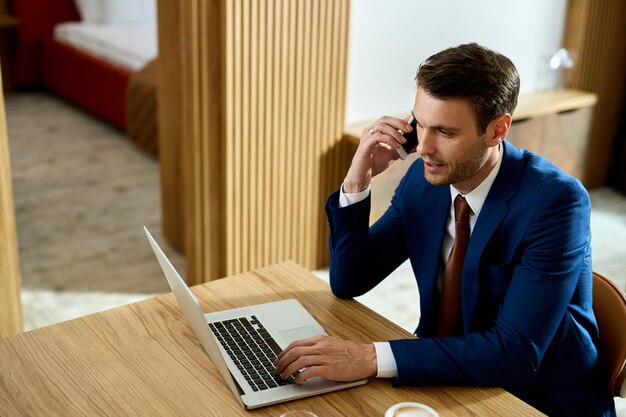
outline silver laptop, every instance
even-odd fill
[[[275,376],[274,359],[292,341],[314,336],[326,334],[323,328],[304,308],[298,301],[293,299],[204,314],[195,297],[146,228],[144,230],[185,318],[227,384],[244,408],[251,409],[365,384],[367,379],[349,382],[333,382],[320,377],[312,378],[299,385],[290,381],[286,382]]]

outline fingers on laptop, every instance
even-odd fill
[[[300,371],[295,378],[295,383],[301,383],[313,377],[319,376],[336,381],[351,381],[368,377],[376,374],[376,357],[375,350],[372,344],[363,344],[327,336],[318,336],[291,343],[278,357],[276,363],[276,371],[283,379],[288,378],[296,372]]]

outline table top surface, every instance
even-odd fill
[[[182,316],[172,293],[0,340],[0,416],[38,415],[55,416],[201,416],[247,415],[278,416],[289,410],[306,409],[323,416],[382,416],[387,408],[398,402],[414,401],[430,405],[443,416],[488,416],[495,415],[537,416],[542,414],[504,390],[497,388],[438,386],[393,388],[389,381],[371,378],[367,385],[245,412],[228,388]],[[192,289],[205,313],[290,298],[298,299],[331,335],[363,342],[414,337],[407,332],[355,301],[337,299],[331,293],[327,284],[296,264],[288,262],[248,272],[197,286]]]

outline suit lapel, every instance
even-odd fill
[[[484,250],[491,237],[509,211],[508,201],[515,193],[523,171],[523,165],[521,161],[522,152],[507,142],[503,142],[504,154],[500,170],[489,192],[476,223],[469,242],[464,265],[462,285],[464,333],[470,332],[472,323],[476,312],[479,292],[479,271],[480,261]]]
[[[441,258],[441,251],[448,213],[451,202],[449,186],[433,186],[429,185],[424,188],[422,196],[416,199],[415,206],[410,212],[417,213],[422,217],[422,221],[417,222],[422,230],[415,230],[420,242],[418,246],[419,253],[414,254],[415,258],[419,259],[421,266],[418,280],[420,293],[422,319],[420,323],[421,332],[426,335],[436,328],[436,318],[438,317],[439,293],[437,286],[437,281]]]
[[[492,196],[491,192],[483,207],[471,236],[467,250],[463,271],[462,286],[464,332],[469,333],[475,314],[478,300],[479,290],[479,267],[481,257],[486,245],[498,226],[509,211],[508,204],[499,196]]]

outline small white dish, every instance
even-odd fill
[[[420,403],[412,402],[402,402],[404,403],[399,403],[392,406],[385,413],[384,417],[439,417],[439,414],[435,410],[430,407]]]

